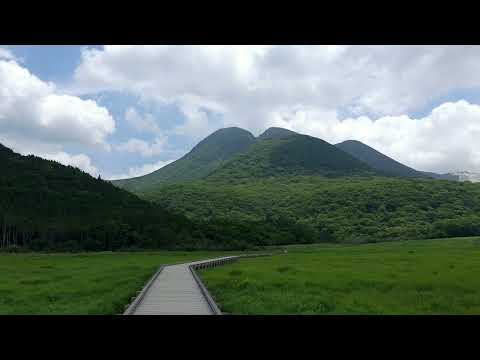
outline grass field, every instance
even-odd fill
[[[235,263],[213,269],[201,270],[201,276],[224,312],[236,314],[480,314],[480,238],[460,238],[456,239],[410,241],[361,245],[319,245],[289,246],[287,254],[241,260]],[[114,314],[123,312],[124,307],[161,264],[182,262],[224,255],[225,252],[141,252],[137,253],[45,254],[0,254],[0,314]]]
[[[224,312],[235,314],[480,314],[480,238],[459,238],[455,239],[408,241],[362,245],[324,246],[317,245],[288,247],[288,254],[246,259],[218,268],[202,270],[201,275],[209,290]]]
[[[97,253],[69,255],[63,254],[0,254],[0,314],[111,314],[122,313],[126,304],[155,272],[161,264],[203,259],[225,254],[217,252],[168,252],[135,253]]]

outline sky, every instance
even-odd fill
[[[22,154],[32,154],[73,166],[105,179],[117,179],[145,175],[185,155],[199,141],[219,128],[237,126],[250,131],[256,136],[273,125],[320,138],[333,144],[350,139],[358,140],[415,169],[443,173],[467,170],[480,173],[480,46],[193,46],[39,46],[0,46],[0,143]]]

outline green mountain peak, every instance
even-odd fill
[[[257,139],[266,139],[282,137],[293,135],[297,135],[299,134],[290,130],[278,127],[270,127],[257,137],[259,138]]]
[[[246,152],[237,155],[230,161],[209,175],[207,179],[234,181],[239,179],[305,175],[320,175],[330,177],[357,175],[361,174],[365,175],[375,173],[368,165],[360,161],[325,141],[317,138],[292,132],[289,136],[277,135],[263,138],[251,146]]]
[[[251,145],[256,141],[255,137],[249,132],[243,129],[236,127],[221,128],[208,136],[197,144],[191,151],[181,158],[154,172],[140,177],[129,179],[112,181],[113,184],[130,191],[139,192],[144,192],[153,190],[159,187],[185,181],[193,180],[202,178],[206,176],[229,160],[235,155],[246,150]]]

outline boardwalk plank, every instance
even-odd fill
[[[231,260],[237,257],[224,257],[222,258],[212,259],[182,264],[166,266],[163,269],[150,286],[144,295],[141,301],[136,307],[132,313],[136,315],[212,315],[213,311],[188,267],[223,260]]]

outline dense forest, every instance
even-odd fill
[[[231,235],[237,239],[245,239],[257,245],[320,242],[342,242],[355,243],[411,239],[421,239],[460,236],[480,235],[480,184],[441,180],[386,177],[364,177],[333,179],[316,176],[292,176],[261,179],[230,183],[206,180],[174,185],[142,195],[161,204],[170,210],[183,214],[198,222],[210,223],[243,224],[245,228],[229,229],[237,232]]]
[[[334,145],[317,138],[300,134],[281,128],[269,128],[248,146],[229,153],[229,160],[197,174],[196,180],[182,181],[170,185],[138,187],[136,192],[140,197],[157,203],[171,211],[185,216],[204,229],[211,229],[227,243],[234,239],[242,244],[265,245],[318,242],[345,242],[352,243],[459,236],[480,235],[480,184],[476,184],[434,179],[445,175],[421,172],[408,167],[358,141],[349,141]],[[216,132],[201,143],[225,144],[241,135],[240,128],[223,132]],[[214,153],[201,151],[197,146],[190,155],[212,160]],[[182,164],[170,164],[173,169]]]
[[[183,158],[147,176],[114,183],[94,178],[78,169],[32,156],[22,156],[0,145],[0,249],[54,250],[59,251],[141,249],[243,249],[268,245],[321,242],[342,242],[353,243],[460,236],[480,235],[480,184],[433,179],[405,166],[361,143],[351,141],[347,152],[320,139],[277,128],[271,128],[257,138],[248,132],[238,128],[220,129],[202,141]],[[116,186],[122,186],[136,193],[131,193]],[[400,172],[407,176],[394,176]]]
[[[174,215],[157,205],[141,199],[135,195],[115,187],[106,181],[94,178],[78,169],[34,156],[22,156],[0,145],[0,249],[17,250],[21,249],[36,250],[74,251],[87,250],[91,251],[142,248],[188,249],[241,247],[241,244],[229,241],[217,235],[215,226],[200,228],[182,215]]]

